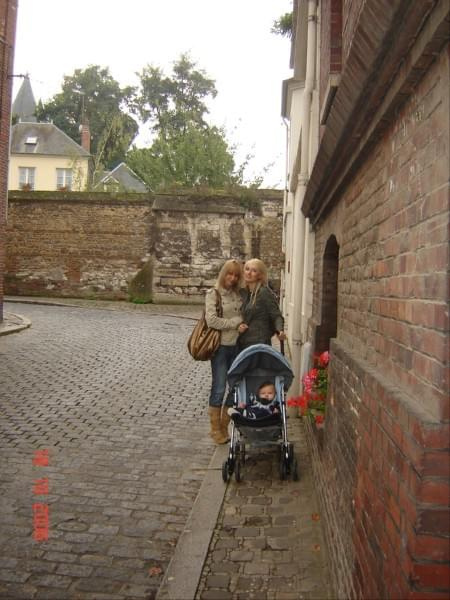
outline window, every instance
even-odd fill
[[[72,186],[72,169],[58,168],[56,170],[56,189],[61,190],[71,190]]]
[[[29,136],[25,141],[25,152],[28,153],[32,153],[36,152],[37,146],[37,137],[33,136]]]
[[[322,299],[321,324],[316,329],[315,352],[319,354],[330,348],[330,339],[337,336],[338,285],[339,271],[339,246],[335,236],[331,235],[327,241],[323,257],[322,288]]]
[[[26,190],[34,190],[35,184],[35,167],[19,167],[19,189]]]

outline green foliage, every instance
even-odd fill
[[[195,65],[186,54],[182,54],[178,61],[174,63],[172,77],[166,77],[160,68],[149,65],[143,69],[139,75],[141,85],[139,94],[136,98],[135,104],[143,122],[149,122],[155,132],[166,138],[179,132],[183,133],[188,126],[194,124],[205,127],[204,115],[209,112],[204,99],[213,98],[217,95],[214,80],[207,77],[204,71],[195,69]]]
[[[169,188],[203,186],[219,188],[242,181],[241,174],[234,171],[235,165],[233,153],[228,144],[223,130],[207,123],[205,117],[208,112],[206,101],[217,96],[217,91],[213,80],[207,77],[204,71],[196,69],[195,64],[184,53],[174,65],[172,75],[168,77],[159,68],[148,65],[139,75],[141,83],[140,91],[135,100],[136,109],[143,121],[151,126],[155,136],[151,147],[142,149],[132,148],[127,155],[127,164],[155,191]]]
[[[138,130],[138,123],[127,112],[134,94],[134,89],[130,87],[121,88],[117,81],[110,75],[108,68],[102,68],[97,65],[92,65],[83,70],[77,68],[72,75],[64,77],[61,92],[57,94],[45,104],[39,103],[37,107],[36,115],[39,121],[51,121],[75,141],[80,139],[79,127],[84,117],[88,119],[91,135],[91,152],[94,156],[97,169],[104,167],[111,168],[123,160],[128,149]]]
[[[129,300],[136,304],[146,304],[152,302],[153,272],[153,264],[151,260],[148,260],[142,268],[138,272],[129,284]]]
[[[271,29],[271,32],[285,37],[291,38],[293,31],[293,13],[289,12],[282,15],[279,19],[274,21],[273,26]]]
[[[158,67],[148,65],[138,74],[140,83],[137,89],[130,87],[121,88],[106,68],[92,65],[83,70],[77,68],[72,75],[64,77],[61,91],[46,103],[37,105],[36,115],[39,121],[50,120],[74,140],[80,140],[80,126],[84,117],[88,119],[91,135],[91,148],[94,176],[104,169],[111,169],[123,160],[155,191],[180,188],[205,187],[213,189],[228,189],[243,186],[244,172],[253,156],[248,154],[240,166],[235,164],[235,148],[228,143],[224,130],[207,122],[208,102],[216,97],[217,92],[214,81],[185,54],[174,63],[171,75],[167,75]],[[139,129],[136,119],[150,127],[152,134],[151,144],[145,148],[130,147]],[[255,177],[249,185],[256,188],[261,185],[264,175]]]
[[[188,188],[198,186],[208,186],[214,188],[221,188],[234,181],[233,177],[234,159],[228,148],[227,143],[221,131],[215,127],[198,128],[191,124],[174,134],[166,137],[159,135],[154,141],[151,147],[142,149],[134,148],[127,154],[127,164],[155,191],[172,187]]]

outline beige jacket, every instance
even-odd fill
[[[214,289],[208,290],[205,297],[205,315],[208,326],[221,331],[221,345],[231,346],[236,344],[237,338],[239,334],[237,328],[242,321],[242,317],[240,311],[242,301],[238,292],[219,288],[218,290],[222,298],[223,318],[218,317],[216,313],[216,293]]]

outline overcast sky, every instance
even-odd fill
[[[242,159],[248,151],[255,155],[248,176],[260,173],[265,166],[273,163],[264,180],[265,187],[284,187],[286,133],[281,117],[281,81],[290,77],[289,61],[290,41],[270,32],[273,21],[292,8],[291,0],[128,0],[124,2],[117,0],[19,0],[14,74],[29,73],[36,100],[47,100],[61,89],[63,76],[91,64],[109,67],[111,75],[122,85],[137,84],[136,74],[147,64],[159,65],[169,75],[173,63],[184,52],[189,52],[191,57],[216,83],[218,95],[211,105],[210,122],[225,127],[229,141],[238,146],[237,158]],[[145,145],[149,135],[143,132],[138,139],[138,145]],[[14,96],[21,82],[19,78],[14,79]]]

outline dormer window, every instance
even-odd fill
[[[31,153],[35,152],[37,143],[37,137],[35,136],[30,136],[26,138],[25,143],[25,152],[27,153]]]

